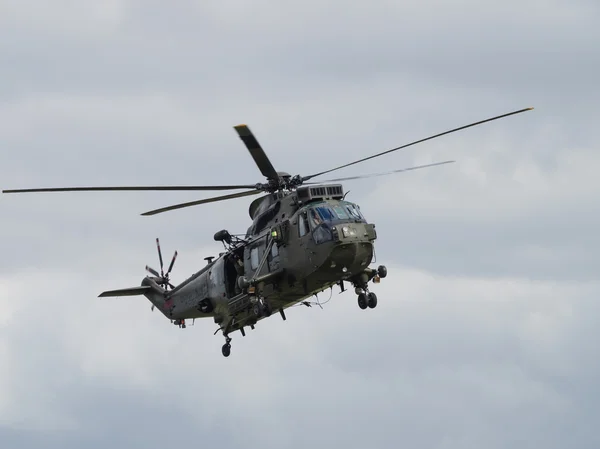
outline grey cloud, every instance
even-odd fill
[[[363,204],[368,216],[379,225],[382,238],[398,240],[403,245],[392,250],[408,262],[445,270],[482,268],[480,260],[491,261],[484,273],[524,273],[547,278],[567,271],[567,276],[594,276],[593,235],[598,218],[583,200],[594,201],[593,172],[568,185],[551,186],[566,176],[575,176],[585,165],[592,166],[593,154],[570,148],[571,131],[559,129],[546,138],[546,118],[537,119],[538,109],[526,115],[451,136],[339,172],[339,177],[348,174],[383,171],[393,162],[393,168],[436,160],[457,159],[455,166],[430,169],[424,172],[365,182],[347,183],[351,198]],[[109,120],[108,101],[93,112],[99,117],[78,126],[76,117],[85,113],[78,106],[56,121],[58,126],[43,132],[54,148],[43,140],[41,154],[23,150],[7,164],[6,187],[62,185],[161,184],[223,183],[240,176],[242,182],[256,182],[262,179],[242,145],[230,129],[210,127],[208,136],[203,135],[206,125],[198,124],[198,138],[193,138],[193,115],[176,106],[172,109],[189,124],[170,126],[169,115],[164,115],[163,135],[152,126],[152,113],[128,115],[127,111],[147,105],[134,100],[123,103],[122,119]],[[60,254],[59,236],[93,236],[100,241],[110,241],[109,228],[132,237],[145,233],[148,245],[155,236],[167,237],[171,233],[190,236],[180,244],[207,244],[215,231],[225,227],[242,234],[248,225],[247,200],[232,201],[224,208],[210,205],[155,217],[139,217],[139,213],[159,206],[202,197],[196,194],[130,193],[85,194],[87,193],[3,197],[4,204],[12,209],[7,221],[24,220],[19,233],[38,240],[54,254]],[[300,135],[293,125],[300,119],[277,126],[259,126],[274,116],[276,106],[263,111],[255,130],[277,166],[294,173],[311,173],[370,153],[459,124],[447,118],[439,129],[412,116],[415,131],[398,124],[397,118],[386,113],[382,124],[376,124],[379,115],[364,111],[365,126],[348,127],[353,114],[349,109],[331,118],[349,131],[340,135],[336,129],[317,121],[334,111],[335,101],[327,108],[322,108]],[[538,245],[568,250],[575,266],[563,268],[559,258],[553,262],[522,259],[522,246]],[[526,184],[519,185],[510,179],[529,164],[551,170],[552,175],[541,172],[541,180],[552,189],[541,195]],[[399,189],[394,203],[371,206],[376,196],[362,195],[360,189],[371,189],[374,183]],[[110,137],[105,134],[128,117],[133,129],[147,127],[157,139],[122,129]],[[481,186],[462,174],[471,167],[487,179],[486,195],[481,195]],[[459,264],[448,264],[469,247],[477,251]],[[51,211],[67,213],[78,211],[71,219],[50,220]],[[177,135],[174,151],[159,144]],[[514,129],[526,139],[504,137]],[[392,255],[385,246],[377,252],[385,258]],[[21,113],[22,122],[12,119],[16,126],[27,122],[27,113]],[[178,167],[176,172],[160,170],[171,163]],[[91,254],[102,249],[91,242],[88,247]],[[508,262],[499,255],[508,251],[513,260]],[[530,183],[527,172],[518,181]],[[69,138],[59,137],[72,127]],[[288,104],[281,111],[293,115]],[[564,232],[576,226],[578,234]],[[28,128],[35,131],[39,127],[30,122]],[[40,173],[35,168],[53,167]],[[432,248],[434,253],[423,252],[423,248]],[[436,111],[438,123],[443,112]],[[578,254],[568,249],[576,245]],[[527,225],[519,220],[526,215]],[[9,108],[4,115],[10,121]],[[564,165],[572,160],[578,165]],[[8,142],[17,140],[15,133]]]
[[[510,1],[484,7],[475,2],[373,3],[370,8],[310,2],[301,6],[210,2],[111,2],[74,9],[64,2],[28,11],[29,2],[12,3],[12,14],[0,14],[0,65],[4,77],[0,93],[1,188],[98,184],[176,184],[258,182],[262,178],[231,126],[243,121],[251,126],[279,170],[308,174],[488,116],[531,105],[537,110],[437,140],[334,173],[333,177],[381,171],[436,160],[457,159],[457,165],[344,185],[379,229],[378,262],[390,265],[390,276],[376,288],[381,304],[375,311],[358,311],[352,292],[336,295],[323,308],[294,308],[285,323],[274,316],[243,339],[236,335],[232,357],[222,359],[213,322],[203,321],[181,332],[138,298],[101,301],[95,297],[104,289],[138,285],[145,264],[157,266],[154,238],[160,236],[165,257],[181,252],[173,276],[183,280],[220,249],[211,236],[222,227],[243,234],[249,223],[245,199],[147,218],[137,215],[145,210],[204,196],[188,193],[1,195],[0,345],[10,362],[0,375],[0,442],[9,447],[160,446],[182,443],[233,447],[251,443],[280,448],[332,444],[350,447],[431,447],[598,446],[595,432],[597,363],[596,330],[598,280],[596,151],[598,108],[594,74],[598,72],[596,2],[546,3]]]
[[[366,12],[363,6],[342,9],[313,2],[299,9],[269,5],[265,12],[255,15],[243,5],[177,3],[166,17],[162,6],[145,3],[125,7],[125,17],[113,34],[78,40],[69,35],[49,40],[57,50],[51,53],[34,42],[30,52],[24,53],[6,47],[15,75],[13,88],[27,85],[24,73],[36,84],[43,82],[62,90],[76,89],[82,84],[106,91],[109,86],[119,89],[162,88],[165,79],[174,84],[173,90],[195,90],[199,82],[215,91],[223,89],[222,81],[228,80],[230,85],[250,82],[251,88],[266,93],[275,89],[281,95],[291,86],[303,92],[309,87],[306,82],[328,84],[374,81],[383,74],[410,74],[413,79],[427,79],[446,86],[481,87],[495,90],[536,92],[540,95],[561,95],[593,84],[598,66],[594,43],[600,38],[592,20],[597,6],[592,2],[571,3],[566,11],[562,6],[538,8],[536,3],[508,2],[484,8],[473,2],[450,6],[440,3],[422,7],[374,4]],[[65,11],[65,16],[77,21],[78,15]],[[261,29],[268,29],[271,33],[257,33]],[[60,54],[60,64],[53,63]],[[172,26],[165,29],[167,19]]]
[[[57,290],[31,319],[37,321],[53,310],[63,310],[63,315],[36,328],[9,328],[8,340],[13,348],[32,348],[19,357],[18,379],[28,378],[51,355],[54,367],[46,371],[37,388],[61,400],[52,404],[38,398],[38,409],[71,418],[71,427],[38,431],[4,431],[3,439],[23,441],[24,447],[39,447],[29,434],[41,435],[50,443],[66,445],[144,444],[157,447],[193,426],[204,443],[221,440],[228,446],[237,446],[247,437],[266,447],[302,447],[307,444],[342,444],[349,447],[386,446],[392,441],[411,442],[414,447],[460,447],[464,441],[504,448],[521,440],[561,448],[566,434],[581,447],[593,447],[593,404],[588,397],[595,387],[584,379],[597,377],[597,350],[593,345],[581,346],[582,337],[595,330],[597,283],[584,288],[556,283],[538,284],[526,282],[439,278],[390,267],[390,276],[376,288],[382,307],[366,313],[358,309],[352,294],[337,295],[321,309],[296,308],[288,312],[288,321],[268,321],[244,338],[235,336],[233,359],[223,359],[218,353],[219,337],[211,337],[211,325],[206,320],[185,331],[173,330],[139,301],[75,303],[68,293],[80,290],[83,282],[55,272]],[[17,419],[32,409],[28,394],[15,399],[12,416]],[[40,331],[47,341],[30,338]],[[44,350],[60,344],[61,352]],[[186,347],[186,351],[173,351],[173,347]],[[28,311],[35,300],[22,309]]]
[[[235,438],[231,437],[229,432],[218,423],[212,426],[197,422],[178,406],[177,401],[167,397],[158,401],[155,396],[133,392],[123,389],[116,389],[74,384],[63,392],[61,403],[69,405],[74,415],[78,416],[78,429],[74,431],[52,431],[32,432],[25,429],[0,428],[0,440],[9,447],[30,448],[36,447],[57,448],[75,448],[83,446],[94,448],[100,448],[112,445],[119,445],[133,447],[163,447],[179,442],[202,440],[206,442],[207,436],[218,433],[222,435],[218,440],[229,447],[236,444]],[[194,429],[193,434],[181,434],[180,429]],[[79,394],[73,395],[76,390]]]

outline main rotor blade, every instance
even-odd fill
[[[140,215],[147,216],[154,215],[160,213],[177,209],[203,204],[225,200],[244,197],[257,194],[262,193],[262,190],[255,189],[250,191],[214,197],[209,198],[191,202],[183,203],[154,210],[146,212]]]
[[[244,143],[262,174],[269,180],[277,180],[279,177],[268,157],[247,125],[241,124],[234,127],[240,138]]]
[[[73,187],[51,188],[19,189],[2,190],[3,193],[19,193],[42,192],[55,192],[78,191],[200,191],[246,189],[254,189],[257,185],[224,185],[220,186],[137,186],[93,187]]]
[[[446,161],[434,163],[395,170],[386,172],[361,175],[349,177],[339,178],[326,180],[319,182],[311,182],[305,183],[310,185],[315,184],[320,184],[330,182],[336,182],[352,180],[374,177],[383,176],[403,172],[436,166],[452,163],[456,161],[450,160]]]
[[[447,131],[422,139],[388,150],[362,159],[328,170],[318,173],[303,177],[303,181],[306,181],[318,176],[353,165],[405,148],[413,145],[461,130],[498,119],[534,109],[532,106],[528,108],[522,109],[473,123]]]

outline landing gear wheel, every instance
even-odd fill
[[[377,273],[380,278],[385,278],[387,275],[387,268],[384,266],[382,265],[377,268]]]
[[[222,347],[222,353],[224,357],[228,357],[230,354],[231,348],[231,344],[227,343],[225,343]]]
[[[358,304],[360,308],[364,310],[365,309],[368,307],[368,303],[367,296],[363,293],[362,293],[358,295]]]
[[[375,293],[371,292],[368,295],[368,307],[373,309],[374,308],[377,306],[377,297]]]
[[[255,303],[253,307],[253,312],[256,317],[261,317],[262,315],[262,309],[260,304],[259,303]]]

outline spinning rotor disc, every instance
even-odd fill
[[[264,150],[248,126],[242,125],[233,126],[240,138],[245,145],[258,168],[266,179],[266,183],[238,185],[147,186],[77,187],[18,189],[3,190],[3,193],[29,193],[52,192],[87,191],[211,191],[244,190],[244,191],[168,206],[142,213],[141,215],[148,216],[187,207],[266,193],[271,193],[284,190],[292,190],[304,184],[318,184],[314,182],[306,182],[314,178],[354,165],[448,134],[502,118],[528,111],[534,108],[529,107],[479,121],[411,142],[407,144],[348,163],[323,171],[306,176],[296,175],[292,177],[287,173],[277,171],[266,154]],[[382,176],[452,163],[455,161],[445,161],[424,165],[399,169],[386,172],[353,176],[327,180],[321,182],[335,182]]]

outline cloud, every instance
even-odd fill
[[[33,327],[10,326],[6,338],[17,376],[10,385],[9,409],[4,409],[1,421],[27,423],[27,430],[37,422],[63,442],[86,438],[117,445],[155,432],[147,422],[160,422],[160,428],[181,429],[184,422],[195,423],[202,435],[228,423],[233,445],[249,435],[266,447],[291,446],[337,441],[356,448],[371,439],[377,448],[402,435],[403,441],[414,441],[417,447],[449,445],[453,448],[464,440],[479,444],[494,440],[499,448],[521,437],[557,448],[554,433],[541,432],[550,423],[563,418],[575,429],[583,429],[592,422],[576,407],[586,399],[571,389],[584,367],[587,376],[599,371],[595,346],[582,346],[581,338],[595,327],[590,317],[599,312],[594,300],[600,288],[595,282],[585,287],[563,283],[441,277],[391,266],[388,278],[374,288],[381,302],[375,310],[360,311],[351,292],[333,296],[323,309],[299,307],[289,310],[287,322],[275,317],[261,323],[244,338],[235,334],[231,358],[225,359],[219,354],[220,338],[211,335],[214,324],[204,319],[182,332],[157,313],[152,314],[145,298],[98,300],[75,293],[91,289],[68,273],[52,273],[55,289],[46,294],[42,304],[35,296],[36,286],[48,284],[44,274],[32,274],[30,285],[23,293],[23,310],[35,310],[26,302],[37,304],[37,314],[27,316]],[[28,386],[29,394],[20,391],[18,379],[33,378],[41,366],[47,366],[37,386]],[[60,427],[59,416],[68,417],[69,428]],[[268,436],[263,431],[264,425],[274,426]],[[46,357],[52,357],[52,365],[41,365]],[[16,314],[13,322],[23,322],[24,316]],[[129,419],[133,429],[118,422]],[[509,435],[501,430],[509,426],[513,430]],[[321,303],[330,296],[324,292]]]
[[[376,310],[358,310],[353,292],[337,295],[321,308],[295,307],[285,322],[275,315],[244,337],[235,335],[231,358],[222,358],[213,321],[198,321],[183,332],[167,321],[142,298],[97,299],[102,290],[139,285],[146,265],[157,266],[154,238],[160,237],[165,259],[180,251],[172,278],[181,282],[222,249],[211,238],[219,228],[243,234],[249,224],[246,198],[142,218],[144,210],[209,196],[192,192],[2,195],[0,206],[0,365],[0,440],[10,447],[161,446],[193,441],[230,447],[253,441],[264,447],[345,446],[389,447],[391,443],[428,448],[543,446],[597,447],[594,425],[598,351],[592,343],[597,337],[598,260],[596,190],[598,96],[595,89],[598,2],[508,2],[485,6],[466,0],[458,2],[376,2],[365,5],[309,2],[304,4],[185,1],[174,3],[115,1],[93,4],[4,2],[0,19],[0,51],[3,82],[0,88],[0,177],[3,189],[41,186],[257,183],[264,180],[231,126],[248,123],[278,169],[301,174],[314,173],[451,128],[527,106],[536,110],[435,140],[322,177],[342,177],[454,158],[454,165],[343,184],[378,230],[377,263],[387,264],[391,274],[376,288],[380,303]]]
[[[29,0],[20,1],[4,0],[2,7],[2,14],[0,21],[13,36],[22,33],[32,33],[70,39],[76,38],[80,39],[88,37],[106,37],[120,25],[124,17],[127,2],[119,0],[110,0],[99,4],[95,2],[83,0],[74,4],[68,1],[62,0],[55,1],[51,5]],[[29,44],[37,42],[29,40]]]
[[[594,194],[600,187],[593,172],[599,156],[590,148],[569,148],[554,154],[536,154],[536,146],[517,142],[493,143],[484,141],[477,155],[472,154],[471,145],[452,148],[458,162],[451,166],[435,168],[436,174],[414,173],[382,179],[368,196],[359,197],[365,212],[375,222],[382,221],[379,231],[382,237],[395,243],[382,249],[398,252],[409,266],[418,266],[446,273],[449,268],[457,273],[474,272],[504,274],[537,278],[596,279],[598,264],[595,234],[600,218],[595,209],[588,206],[595,202]],[[429,162],[433,152],[427,152],[416,159],[416,163]],[[523,149],[523,154],[516,156],[509,150],[513,145]],[[396,192],[392,201],[385,192]]]

